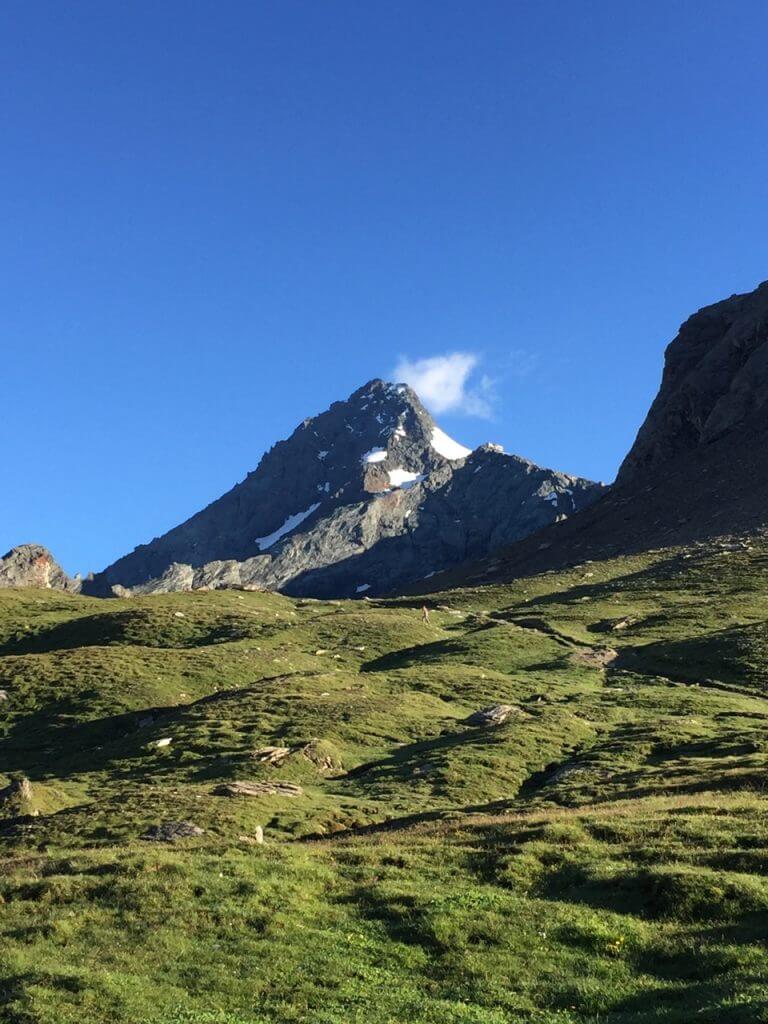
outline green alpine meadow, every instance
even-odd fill
[[[429,622],[422,622],[422,599],[317,601],[257,592],[207,591],[105,601],[51,590],[0,589],[3,809],[0,864],[0,992],[3,1020],[17,1024],[222,1024],[446,1022],[482,1024],[747,1024],[768,1019],[768,708],[765,679],[768,636],[768,539],[754,536],[608,558],[487,587],[459,588],[428,596]]]

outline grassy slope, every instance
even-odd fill
[[[0,591],[0,728],[0,783],[19,773],[30,777],[39,816],[7,827],[0,839],[0,1019],[18,1024],[340,1022],[540,1022],[546,1024],[768,1021],[768,883],[766,625],[768,618],[768,552],[755,542],[751,550],[658,551],[487,588],[442,594],[427,626],[410,602],[311,602],[253,593],[199,593],[105,602],[40,591]],[[298,781],[303,797],[226,798],[212,792],[224,780]],[[146,827],[170,819],[195,821],[206,833],[168,848],[139,839]],[[468,726],[469,713],[495,701],[514,704],[518,712],[495,730]],[[265,744],[295,748],[279,767],[259,763],[250,754]],[[330,769],[300,752],[315,737]],[[246,843],[259,824],[266,830],[264,847]]]

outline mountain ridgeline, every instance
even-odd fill
[[[305,420],[288,439],[275,444],[241,483],[180,525],[136,549],[81,585],[84,593],[104,597],[183,590],[237,588],[277,590],[292,596],[347,597],[436,589],[504,579],[587,560],[763,528],[768,497],[766,463],[768,376],[768,281],[752,291],[704,307],[687,320],[667,349],[661,387],[612,487],[543,468],[488,443],[471,452],[442,432],[409,386],[374,380],[319,415]],[[68,579],[45,549],[26,544],[0,559],[0,586],[46,586],[77,590],[81,583]]]
[[[602,494],[602,485],[542,468],[489,444],[471,452],[444,434],[409,387],[375,379],[323,413],[302,422],[288,439],[279,442],[263,456],[258,468],[226,494],[176,528],[118,560],[83,587],[96,596],[226,587],[279,590],[296,596],[341,597],[388,592],[509,543],[587,506]]]

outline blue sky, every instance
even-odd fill
[[[664,347],[691,311],[768,278],[767,6],[757,2],[560,2],[417,0],[280,2],[11,0],[0,7],[0,330],[3,402],[0,549],[31,540],[49,545],[69,571],[95,570],[187,517],[254,469],[263,451],[302,420],[375,376],[391,377],[398,366],[423,381],[425,368],[444,373],[431,396],[443,427],[470,447],[489,439],[543,464],[610,481],[658,386]]]

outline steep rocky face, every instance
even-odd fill
[[[617,483],[624,484],[651,476],[663,463],[703,445],[707,445],[731,431],[753,430],[765,414],[768,397],[768,281],[752,292],[735,296],[704,308],[689,318],[666,350],[664,371],[660,390],[618,474]]]
[[[80,582],[70,579],[45,547],[33,544],[23,544],[12,549],[0,558],[0,587],[22,587],[49,588],[76,591]]]
[[[686,321],[667,349],[661,387],[612,488],[587,510],[435,579],[435,588],[492,582],[618,554],[683,545],[728,546],[730,537],[764,533],[768,525],[768,416],[768,281],[750,293],[731,297],[701,310]]]
[[[283,590],[296,595],[325,597],[392,592],[407,582],[428,578],[446,568],[482,555],[570,515],[594,501],[604,488],[587,481],[544,469],[489,445],[479,448],[456,466],[442,467],[408,489],[392,491],[374,501],[336,510],[325,528],[311,538],[297,539],[297,547],[329,537],[351,539],[346,551],[320,552],[319,566],[305,568],[280,585]]]
[[[315,596],[339,596],[387,591],[513,540],[588,505],[601,493],[601,485],[541,468],[490,445],[471,453],[440,430],[410,387],[374,380],[319,416],[305,420],[288,439],[275,445],[241,484],[178,527],[113,564],[86,587],[92,593],[148,592],[205,587],[253,586]]]

